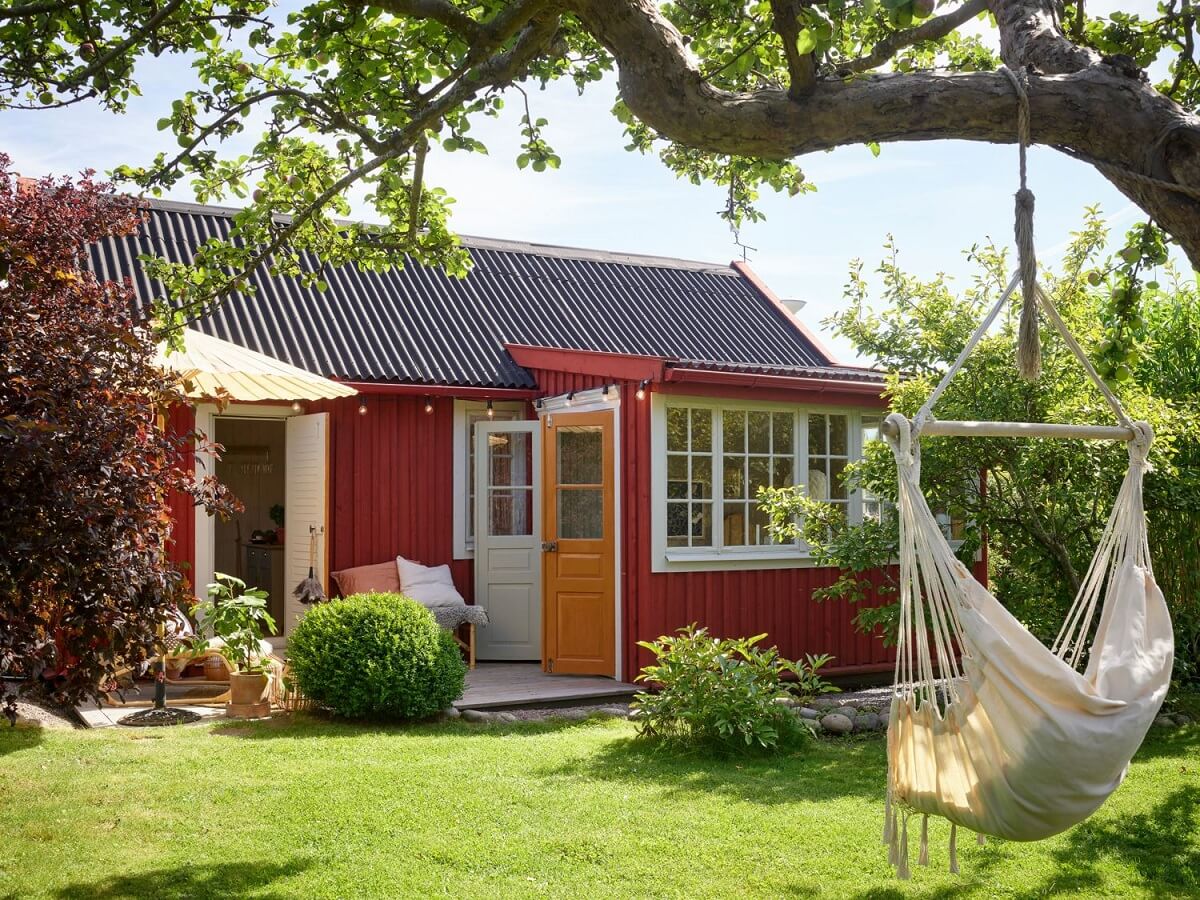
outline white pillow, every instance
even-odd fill
[[[401,557],[397,557],[397,562],[401,591],[405,595],[427,607],[463,606],[466,602],[454,586],[449,566],[444,565],[428,567]]]

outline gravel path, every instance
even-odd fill
[[[66,713],[38,704],[22,700],[17,702],[17,723],[39,727],[54,729],[73,729],[77,725]],[[0,717],[0,725],[5,721]]]

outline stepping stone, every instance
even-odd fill
[[[844,734],[852,732],[854,728],[854,724],[852,720],[846,716],[839,713],[831,713],[819,720],[825,730],[835,734]]]

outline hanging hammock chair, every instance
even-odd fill
[[[918,862],[928,865],[928,817],[934,815],[950,820],[950,870],[957,872],[957,827],[1012,840],[1029,841],[1052,836],[1086,819],[1117,788],[1166,695],[1173,661],[1173,633],[1165,601],[1153,578],[1141,489],[1153,432],[1145,422],[1130,422],[1118,399],[1103,382],[1044,292],[1034,284],[1036,301],[1106,399],[1119,426],[1082,426],[979,422],[937,422],[931,415],[935,403],[1021,281],[1016,275],[919,413],[910,421],[897,413],[888,417],[883,430],[897,460],[900,540],[900,619],[895,686],[888,733],[888,779],[883,838],[899,877],[909,877],[909,818],[922,815]],[[921,434],[1101,438],[1125,440],[1130,463],[1092,562],[1055,643],[1048,649],[1016,620],[955,556],[920,490]]]

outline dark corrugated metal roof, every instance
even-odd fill
[[[535,387],[532,377],[508,356],[504,344],[790,367],[824,366],[826,361],[782,310],[730,267],[676,260],[464,237],[475,266],[464,280],[412,262],[386,273],[365,272],[353,267],[327,268],[325,293],[261,271],[253,277],[255,296],[233,295],[194,328],[326,376],[351,381],[521,388]],[[162,295],[162,286],[149,280],[136,259],[142,253],[187,263],[204,240],[228,237],[233,210],[154,201],[139,235],[127,238],[111,238],[89,248],[92,266],[102,278],[130,278],[142,304]]]
[[[884,384],[888,374],[881,370],[852,366],[784,366],[722,361],[678,359],[669,363],[670,367],[686,369],[690,368],[739,374],[854,381]]]

